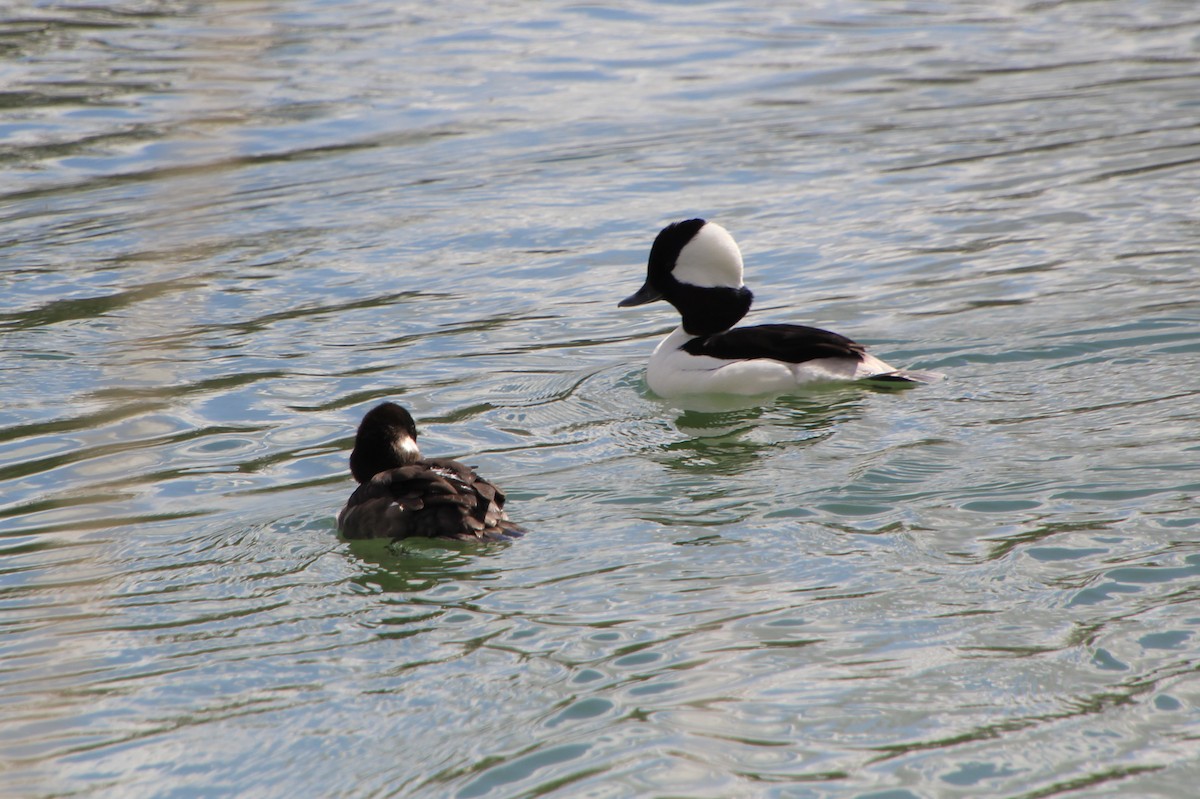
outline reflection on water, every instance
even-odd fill
[[[422,593],[450,580],[471,582],[493,579],[500,571],[498,567],[489,565],[489,558],[496,557],[496,547],[449,540],[426,540],[414,539],[395,543],[376,540],[361,540],[348,542],[348,550],[358,562],[362,571],[353,577],[352,582],[372,592],[397,593]]]
[[[1192,375],[1197,364],[1196,15],[1189,3],[925,4],[844,3],[820,9],[672,4],[433,6],[254,2],[216,5],[94,3],[0,11],[5,84],[0,93],[0,588],[5,790],[13,795],[326,794],[429,796],[1191,796],[1195,783],[1197,440]],[[949,373],[947,382],[903,392],[854,387],[687,407],[648,394],[643,365],[673,319],[668,309],[631,318],[613,307],[643,273],[648,243],[667,220],[700,215],[721,221],[738,237],[759,303],[750,322],[800,321],[846,332],[890,361]],[[332,520],[352,487],[345,461],[361,411],[388,397],[421,418],[423,450],[471,462],[503,486],[529,536],[509,546],[337,541]]]
[[[755,398],[728,398],[722,403],[726,409],[721,412],[688,410],[675,417],[674,428],[681,437],[663,444],[662,450],[668,457],[658,459],[670,468],[683,474],[691,473],[698,469],[710,476],[736,476],[746,473],[770,458],[773,452],[794,453],[798,444],[815,444],[834,435],[839,424],[861,416],[863,401],[862,389],[855,388],[816,391],[793,397],[757,398],[759,405],[749,405]],[[709,402],[708,408],[716,407],[717,402]]]

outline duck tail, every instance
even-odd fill
[[[928,384],[939,382],[945,379],[945,374],[937,372],[924,370],[906,370],[902,369],[870,376],[866,380],[890,383]]]

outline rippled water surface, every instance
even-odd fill
[[[0,15],[0,791],[13,796],[782,797],[1192,797],[1200,777],[1200,126],[1200,9],[1192,2],[1038,2],[618,3],[130,2],[6,4]],[[675,320],[668,306],[614,307],[640,284],[650,241],[663,223],[697,215],[721,221],[740,241],[758,303],[752,318],[826,325],[867,343],[888,361],[947,373],[946,382],[901,393],[842,387],[702,412],[655,398],[644,385],[644,361]],[[332,519],[352,487],[345,461],[358,417],[384,397],[413,409],[426,453],[463,457],[505,488],[528,537],[510,545],[385,547],[339,542]]]

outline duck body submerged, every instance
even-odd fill
[[[385,402],[368,412],[359,426],[350,460],[351,471],[359,484],[339,514],[337,521],[340,533],[347,539],[428,537],[472,541],[505,539],[523,535],[523,530],[509,520],[504,510],[505,496],[494,484],[480,477],[472,468],[451,459],[422,459],[416,443],[416,429],[411,414],[395,403]]]
[[[754,295],[744,286],[742,257],[735,241],[723,227],[699,218],[671,224],[660,232],[651,249],[646,282],[640,290],[619,304],[624,307],[665,299],[679,310],[683,323],[657,346],[647,366],[647,383],[656,394],[666,397],[705,393],[745,395],[780,394],[811,383],[868,380],[903,384],[936,381],[940,374],[899,370],[867,352],[865,347],[838,333],[795,324],[768,324],[734,327],[749,311]]]

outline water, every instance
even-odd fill
[[[1191,796],[1200,773],[1198,414],[1200,255],[1200,16],[1193,3],[855,2],[772,8],[731,4],[177,3],[147,2],[10,5],[0,14],[0,371],[1,790],[9,796],[702,797]],[[753,318],[817,323],[856,337],[891,362],[947,372],[947,382],[902,393],[843,387],[705,412],[650,396],[641,371],[655,341],[675,324],[667,307],[615,308],[639,283],[650,241],[664,223],[695,214],[722,221],[741,242],[758,302]],[[405,402],[417,416],[426,453],[464,457],[508,490],[513,515],[533,532],[509,547],[412,546],[406,554],[336,540],[332,519],[351,488],[345,461],[357,418],[382,397]]]

